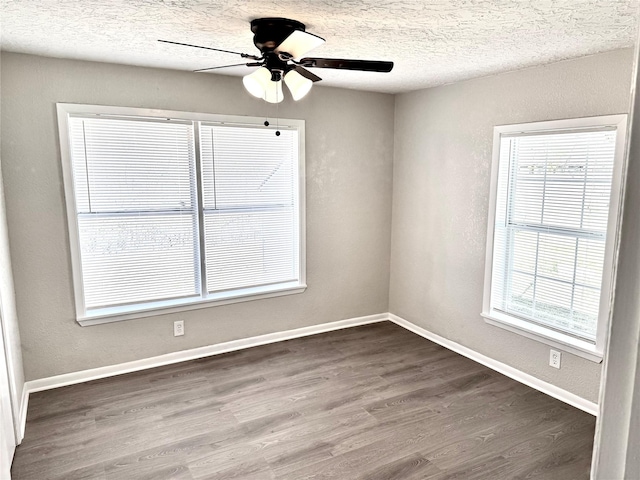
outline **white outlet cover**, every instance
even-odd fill
[[[175,321],[174,324],[174,336],[180,336],[184,335],[184,321],[180,320],[182,321]]]
[[[550,366],[555,368],[560,369],[561,365],[561,352],[554,350],[550,350],[550,354],[549,363]]]

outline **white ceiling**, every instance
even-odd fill
[[[1,46],[2,50],[58,57],[187,70],[242,62],[240,56],[158,43],[157,38],[256,54],[249,23],[251,19],[272,16],[291,18],[306,23],[307,31],[326,38],[326,43],[311,52],[310,56],[383,60],[395,61],[392,73],[369,73],[315,69],[325,85],[393,93],[417,89],[634,45],[639,0],[307,0],[260,1],[254,0],[0,0],[2,21]],[[243,67],[216,71],[222,74],[245,75],[250,69]]]

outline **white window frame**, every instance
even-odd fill
[[[497,126],[494,130],[487,240],[482,317],[487,323],[544,343],[595,362],[602,362],[612,305],[613,285],[616,267],[615,262],[620,226],[620,206],[623,181],[623,169],[627,130],[627,114],[612,115]],[[494,309],[491,303],[491,294],[497,194],[500,166],[500,148],[502,135],[527,134],[543,134],[552,132],[588,129],[595,127],[614,127],[617,131],[611,194],[608,218],[602,282],[595,344]]]
[[[159,315],[228,304],[301,293],[306,290],[306,276],[305,169],[305,121],[297,119],[278,119],[277,128],[281,130],[290,129],[298,131],[298,189],[297,193],[299,213],[299,280],[294,282],[233,290],[229,292],[221,292],[180,299],[164,300],[103,308],[96,311],[87,313],[84,303],[84,293],[80,254],[80,246],[69,132],[69,117],[73,115],[105,115],[121,117],[140,117],[190,121],[195,123],[194,133],[196,144],[195,154],[197,169],[200,164],[200,154],[198,142],[199,123],[237,125],[249,125],[272,129],[275,135],[275,121],[268,127],[264,126],[264,117],[239,116],[138,108],[78,104],[58,103],[57,108],[60,148],[67,215],[76,318],[80,325],[85,326]],[[201,218],[198,225],[199,236],[204,236],[204,230],[200,224]],[[201,189],[198,184],[198,196],[201,197]],[[199,238],[202,246],[203,238]]]

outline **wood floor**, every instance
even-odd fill
[[[439,479],[588,479],[595,418],[512,380],[387,322],[303,338],[39,393],[31,395],[25,439],[16,452],[12,470],[13,479],[231,479]]]

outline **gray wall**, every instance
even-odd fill
[[[548,367],[549,346],[487,324],[481,318],[493,127],[498,125],[628,112],[632,64],[632,50],[619,50],[612,52],[400,95],[396,98],[390,305],[390,311],[433,332],[597,403],[601,369],[601,365],[567,353],[563,355],[561,370]]]
[[[299,103],[286,102],[277,109],[246,94],[239,77],[193,73],[47,58],[4,52],[2,56],[2,136],[1,153],[17,303],[27,380],[139,359],[175,351],[262,334],[388,311],[394,96],[319,87]],[[71,270],[55,112],[55,102],[98,104],[260,116],[267,115],[306,120],[307,226],[307,292],[300,294],[82,328],[75,322]],[[185,337],[172,337],[172,321],[185,319]]]
[[[2,135],[1,156],[26,380],[118,363],[230,340],[390,310],[427,329],[596,402],[601,366],[565,353],[561,371],[548,367],[548,346],[485,324],[481,317],[487,213],[493,125],[627,112],[633,52],[623,50],[396,96],[387,95],[318,87],[300,103],[286,102],[279,107],[280,116],[307,120],[307,250],[308,290],[302,294],[90,327],[79,327],[74,320],[72,283],[55,114],[55,102],[85,103],[252,115],[274,115],[276,109],[246,95],[239,78],[2,53]],[[172,337],[172,322],[177,318],[186,320],[186,336]]]

